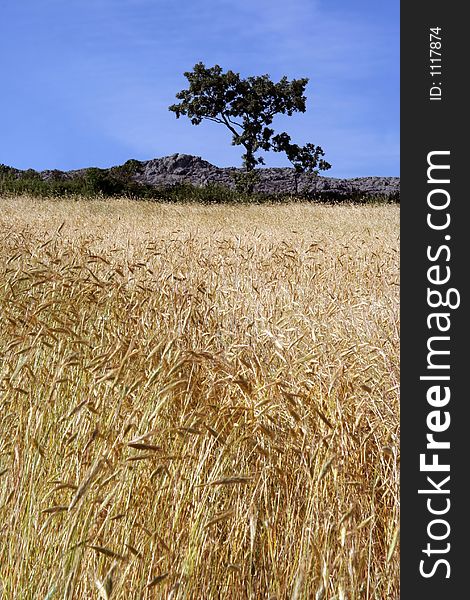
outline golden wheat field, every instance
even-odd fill
[[[0,534],[0,597],[4,599],[142,599],[399,600],[399,208],[393,205],[337,206],[302,204],[235,206],[168,205],[124,200],[38,200],[22,197],[0,199]]]

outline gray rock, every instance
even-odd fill
[[[220,168],[213,165],[199,157],[183,154],[176,154],[162,158],[141,162],[141,170],[133,177],[137,182],[162,187],[187,183],[198,186],[203,186],[209,184],[218,184],[232,189],[235,187],[233,175],[242,169],[230,168]],[[363,196],[379,196],[399,198],[400,182],[399,177],[367,177],[348,179],[343,179],[305,174],[299,174],[298,179],[298,192],[312,197],[317,196],[321,197],[340,198]],[[259,168],[259,180],[255,187],[255,191],[272,195],[285,194],[295,194],[295,174],[293,168]]]
[[[131,179],[139,183],[164,188],[180,184],[189,184],[200,186],[215,184],[235,189],[234,175],[243,169],[217,167],[199,157],[185,154],[172,154],[174,155],[143,161],[133,161],[133,174]],[[339,200],[344,199],[354,199],[380,196],[398,201],[400,193],[400,179],[396,177],[366,177],[345,179],[299,174],[297,180],[297,188],[300,195],[311,198]],[[296,185],[294,168],[258,168],[259,179],[253,191],[274,196],[279,195],[295,195]],[[44,179],[70,179],[86,174],[87,168],[65,172],[56,170],[41,171],[39,175]],[[102,171],[119,177],[120,167],[113,167]],[[18,178],[27,174],[23,171],[12,169]]]

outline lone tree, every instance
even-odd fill
[[[291,117],[294,112],[305,112],[306,106],[305,88],[308,82],[307,78],[289,80],[284,76],[278,83],[274,83],[268,75],[254,76],[242,79],[239,74],[230,70],[225,73],[219,65],[208,68],[201,62],[194,66],[193,71],[184,73],[189,83],[189,88],[179,92],[175,96],[181,103],[170,105],[169,110],[175,113],[177,118],[183,115],[187,116],[193,125],[198,125],[204,120],[209,120],[226,126],[232,134],[232,145],[243,146],[245,151],[242,157],[248,184],[248,191],[252,191],[255,180],[253,176],[256,165],[265,164],[263,157],[254,155],[261,150],[285,153],[295,170],[296,192],[298,185],[298,174],[306,171],[325,170],[332,166],[319,157],[325,156],[322,148],[309,143],[302,147],[292,143],[290,136],[286,133],[276,134],[270,126],[276,114],[286,114]]]

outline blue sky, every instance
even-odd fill
[[[2,76],[0,99],[0,162],[20,168],[53,168],[68,169],[90,166],[107,167],[134,158],[145,160],[179,152],[197,155],[219,166],[240,166],[241,147],[231,147],[229,131],[211,121],[196,127],[183,117],[178,120],[166,108],[175,101],[175,93],[187,86],[183,73],[200,61],[239,72],[244,76],[269,73],[273,79],[309,77],[306,113],[275,120],[280,130],[286,130],[299,145],[310,141],[323,147],[333,168],[324,174],[334,176],[399,175],[399,1],[353,0],[152,0],[3,0],[0,6],[0,64]],[[289,164],[278,154],[267,154],[266,162],[270,167]]]

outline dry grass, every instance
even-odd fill
[[[19,198],[0,201],[0,306],[2,321],[0,336],[0,532],[0,587],[4,598],[220,599],[395,599],[399,598],[398,360],[398,210],[397,206],[331,207],[308,205],[229,207],[174,206],[124,201],[37,201]]]

